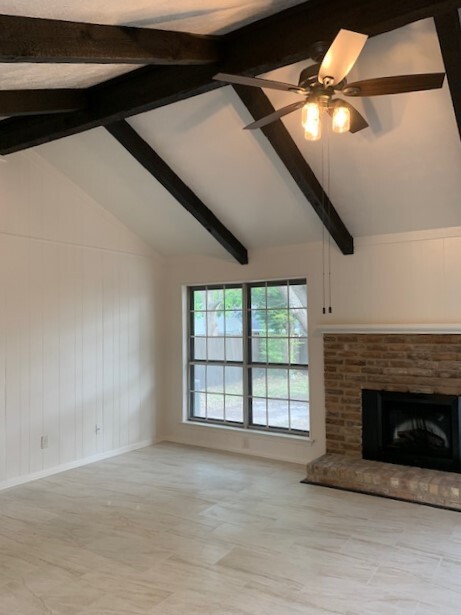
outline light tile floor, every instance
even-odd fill
[[[0,493],[0,613],[7,615],[55,614],[60,615],[320,615],[327,612],[344,615],[458,615],[461,611],[461,514],[302,484],[303,467],[167,444],[161,444]]]

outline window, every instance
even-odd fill
[[[188,395],[189,399],[188,418],[193,421],[229,425],[244,428],[307,435],[309,431],[309,401],[307,319],[307,292],[305,279],[284,281],[189,287],[189,357],[188,366],[189,378]]]

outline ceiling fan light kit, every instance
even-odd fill
[[[269,80],[222,73],[218,73],[214,78],[222,82],[286,91],[303,96],[304,101],[286,106],[246,126],[250,130],[261,128],[297,110],[302,108],[302,123],[306,140],[314,141],[320,140],[322,131],[322,116],[326,112],[332,117],[332,131],[339,134],[347,132],[356,133],[368,127],[368,123],[355,107],[337,96],[338,92],[349,97],[364,97],[386,95],[438,89],[443,85],[445,74],[441,73],[396,76],[370,79],[348,84],[347,77],[355,64],[368,39],[366,35],[342,29],[330,46],[321,42],[312,46],[311,58],[316,62],[321,62],[305,68],[300,75],[298,85]]]

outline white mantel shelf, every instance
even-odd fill
[[[394,334],[461,334],[461,323],[459,324],[324,324],[315,329],[315,335],[334,334]]]

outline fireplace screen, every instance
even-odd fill
[[[461,408],[460,397],[451,395],[421,394],[362,390],[362,446],[363,458],[422,467],[461,472],[460,437],[460,424]]]
[[[384,427],[384,446],[389,449],[409,454],[451,457],[452,453],[451,411],[445,407],[434,404],[418,404],[415,408],[414,404],[396,401],[387,400],[383,402]]]

